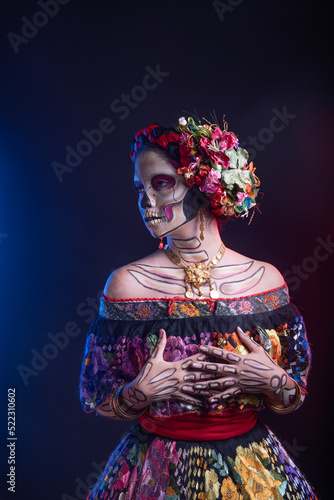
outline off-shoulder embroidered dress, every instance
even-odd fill
[[[155,403],[150,406],[148,415],[153,423],[152,427],[138,423],[132,427],[127,435],[111,455],[106,467],[89,495],[89,499],[137,500],[226,499],[316,499],[313,490],[274,434],[257,417],[257,411],[264,407],[263,396],[239,394],[220,405],[207,405],[205,410],[176,400]],[[86,412],[94,411],[122,384],[133,381],[156,346],[159,328],[165,329],[168,337],[164,357],[166,361],[183,359],[197,352],[199,345],[219,345],[232,352],[247,354],[235,333],[238,325],[266,349],[271,356],[304,390],[310,361],[310,353],[303,320],[297,308],[291,302],[285,285],[267,292],[240,298],[210,300],[162,299],[114,300],[101,296],[100,311],[91,324],[88,334],[80,381],[81,401]],[[217,417],[224,421],[225,415],[246,422],[246,432],[232,437],[214,439]],[[190,421],[193,416],[201,416],[200,422],[210,422],[209,433],[198,433],[198,440],[179,440],[178,422]],[[217,433],[224,429],[218,424]],[[259,335],[256,326],[263,330]],[[178,439],[173,438],[173,428]]]

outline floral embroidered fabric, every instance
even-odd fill
[[[285,285],[283,287],[263,293],[246,297],[240,298],[213,300],[209,299],[205,300],[187,299],[177,297],[170,299],[118,300],[109,299],[103,295],[101,299],[100,314],[104,317],[110,319],[129,319],[144,320],[170,318],[179,318],[205,316],[211,316],[214,308],[214,315],[232,315],[256,313],[271,311],[289,303],[288,289]]]
[[[197,352],[202,344],[220,346],[232,352],[247,354],[245,346],[240,343],[235,331],[238,325],[266,350],[269,354],[304,390],[310,362],[310,353],[303,320],[297,308],[290,303],[287,286],[266,293],[240,298],[217,300],[158,299],[114,300],[102,296],[100,311],[92,323],[88,333],[80,381],[81,401],[86,412],[94,411],[122,384],[132,381],[139,373],[157,343],[159,328],[165,328],[168,342],[163,356],[166,361],[183,359]],[[137,423],[123,440],[111,456],[103,472],[89,495],[88,499],[121,500],[245,499],[316,499],[312,489],[272,432],[259,421],[253,429],[240,436],[207,442],[172,440],[147,431]],[[261,395],[241,394],[218,406],[207,404],[204,409],[175,400],[155,403],[148,408],[154,416],[161,419],[187,414],[220,416],[225,410],[232,408],[242,412],[248,409],[258,410],[264,407]]]
[[[103,472],[88,497],[89,500],[103,499],[124,500],[215,500],[219,499],[246,500],[260,499],[265,500],[281,500],[286,499],[317,500],[311,487],[274,434],[260,422],[253,429],[242,436],[221,441],[197,442],[175,441],[146,432],[140,425],[134,426],[111,456]]]
[[[189,300],[180,298],[168,299],[114,300],[102,296],[100,312],[93,321],[88,334],[81,376],[81,399],[86,412],[92,411],[122,384],[130,382],[137,376],[156,345],[160,328],[165,328],[168,337],[164,357],[166,361],[180,360],[198,352],[199,346],[204,344],[220,346],[232,352],[246,354],[246,349],[240,343],[235,331],[238,325],[266,349],[273,359],[278,363],[304,388],[310,360],[310,354],[304,324],[297,308],[289,302],[287,286],[283,287],[261,294],[241,298],[210,300]],[[204,409],[204,413],[218,415],[227,408],[235,408],[241,411],[251,408],[258,410],[264,407],[261,395],[241,394],[220,405],[207,405]],[[161,418],[188,413],[203,413],[203,409],[175,400],[167,402],[157,402],[150,406],[150,413]],[[258,334],[257,327],[261,328],[262,333]]]

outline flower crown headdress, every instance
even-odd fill
[[[209,198],[210,211],[218,217],[225,216],[246,217],[250,209],[256,206],[255,199],[259,190],[260,182],[254,171],[253,162],[248,163],[249,156],[247,151],[239,146],[239,142],[235,134],[227,131],[227,122],[223,119],[223,131],[216,125],[208,122],[204,124],[196,123],[193,117],[186,118],[180,117],[178,126],[174,128],[164,128],[154,123],[145,129],[139,130],[131,144],[131,157],[134,162],[137,154],[141,147],[149,143],[157,144],[167,150],[170,157],[182,165],[177,169],[177,173],[184,176],[187,185],[196,187]]]

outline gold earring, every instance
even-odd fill
[[[203,241],[204,241],[204,237],[205,221],[205,217],[203,212],[201,208],[200,211],[200,240]]]

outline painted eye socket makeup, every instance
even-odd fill
[[[135,184],[134,186],[134,190],[138,193],[136,194],[142,194],[144,191],[144,186],[141,184]]]
[[[154,177],[153,176],[152,183],[152,187],[157,191],[165,189],[169,189],[173,187],[175,185],[176,181],[173,177],[166,175],[161,175],[161,174]]]
[[[176,184],[176,180],[172,177],[167,175],[161,174],[158,175],[154,177],[153,177],[151,182],[152,188],[156,191],[160,191],[166,189],[171,189]],[[143,185],[139,183],[135,183],[134,188],[137,193],[140,194],[144,193],[145,189]]]

